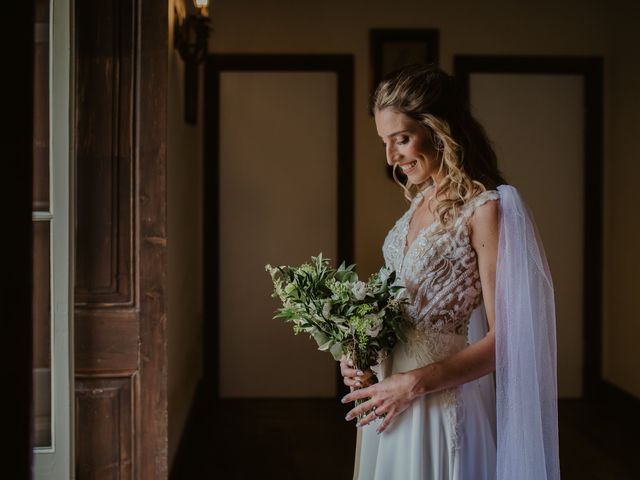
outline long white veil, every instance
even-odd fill
[[[558,437],[555,311],[553,285],[545,254],[532,217],[516,189],[511,186],[503,185],[498,188],[500,195],[500,235],[496,277],[496,404],[497,448],[497,480],[555,480],[560,478]]]

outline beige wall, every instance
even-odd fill
[[[325,72],[225,72],[221,74],[219,195],[220,205],[219,273],[220,277],[219,326],[219,391],[222,398],[336,397],[336,367],[331,355],[317,352],[317,344],[305,335],[293,335],[291,325],[272,317],[279,303],[271,297],[273,285],[263,266],[268,263],[276,265],[298,265],[319,253],[335,261],[337,229],[336,208],[336,165],[337,143],[335,126],[336,116],[337,75]],[[259,362],[247,360],[259,357]]]
[[[640,233],[640,215],[638,211],[638,180],[640,176],[640,154],[637,146],[640,136],[640,54],[637,47],[640,42],[640,31],[637,26],[640,10],[640,3],[617,1],[607,17],[607,52],[605,74],[609,78],[606,83],[605,156],[605,288],[604,376],[616,385],[640,398],[640,358],[638,354],[640,339],[640,259],[638,252]]]
[[[368,29],[373,27],[392,28],[439,28],[441,67],[451,72],[454,54],[496,54],[603,55],[605,59],[606,94],[605,155],[605,209],[607,217],[605,225],[606,258],[605,309],[605,377],[623,389],[640,397],[640,372],[634,346],[640,344],[640,324],[637,313],[640,309],[639,280],[640,261],[634,251],[640,229],[638,215],[632,218],[633,187],[640,165],[634,142],[639,136],[640,104],[638,90],[640,71],[637,52],[632,45],[638,44],[633,19],[638,17],[639,7],[626,6],[636,2],[609,1],[515,2],[509,0],[482,2],[471,0],[451,1],[369,0],[311,2],[296,0],[281,0],[270,2],[247,0],[242,2],[220,1],[214,3],[210,50],[214,52],[237,53],[351,53],[355,55],[355,124],[356,260],[362,273],[373,272],[382,262],[380,248],[386,232],[405,208],[401,195],[384,174],[382,147],[366,111],[369,77]]]
[[[583,337],[584,311],[583,307],[584,211],[584,139],[583,76],[574,75],[508,74],[482,74],[470,75],[470,97],[476,117],[484,126],[501,161],[501,170],[511,184],[517,188],[534,213],[536,225],[540,233],[553,279],[556,306],[558,377],[558,394],[561,398],[582,397],[583,345],[578,339]]]
[[[168,174],[167,178],[168,212],[168,308],[167,328],[168,348],[168,413],[169,461],[171,466],[182,434],[198,380],[202,377],[202,203],[201,173],[202,165],[202,140],[201,127],[185,124],[184,116],[183,62],[173,48],[173,30],[169,27],[168,74],[168,121],[167,152]],[[173,0],[169,4],[169,26],[173,21]]]

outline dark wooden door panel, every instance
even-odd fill
[[[108,378],[76,377],[76,399],[75,403],[76,421],[75,439],[76,443],[76,476],[77,480],[88,479],[133,479],[133,468],[132,389],[134,382],[134,377]]]
[[[134,24],[138,8],[137,2],[132,0],[109,0],[97,2],[82,0],[76,2],[75,63],[76,146],[75,150],[77,162],[76,205],[76,277],[75,296],[77,304],[133,304],[131,284],[134,273],[132,252],[136,249],[132,220],[134,199],[132,195],[134,156],[133,158],[135,81],[133,73],[136,46]]]
[[[75,313],[75,370],[77,374],[112,372],[133,372],[138,369],[139,359],[138,345],[140,328],[138,313],[134,310],[124,310],[108,309],[92,310],[77,307]]]
[[[76,254],[74,343],[76,384],[76,471],[78,479],[162,479],[167,477],[167,431],[165,307],[166,263],[166,178],[167,0],[75,0],[75,177],[76,185],[75,250]]]

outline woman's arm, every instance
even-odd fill
[[[484,301],[489,327],[487,335],[482,339],[451,356],[423,367],[403,373],[394,375],[377,384],[351,393],[343,398],[344,403],[350,402],[356,399],[370,397],[370,400],[351,410],[347,416],[348,421],[376,406],[376,411],[363,419],[359,424],[364,425],[375,419],[377,415],[386,415],[385,421],[377,428],[379,433],[385,429],[394,417],[408,407],[414,398],[448,388],[454,387],[481,377],[495,370],[495,278],[499,232],[499,201],[490,201],[476,209],[470,221],[472,246],[476,252]]]

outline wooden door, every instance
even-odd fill
[[[167,477],[167,431],[165,307],[166,247],[166,157],[165,153],[167,78],[167,2],[163,0],[76,0],[74,13],[75,105],[74,138],[76,170],[75,295],[75,431],[77,478],[160,479]]]

